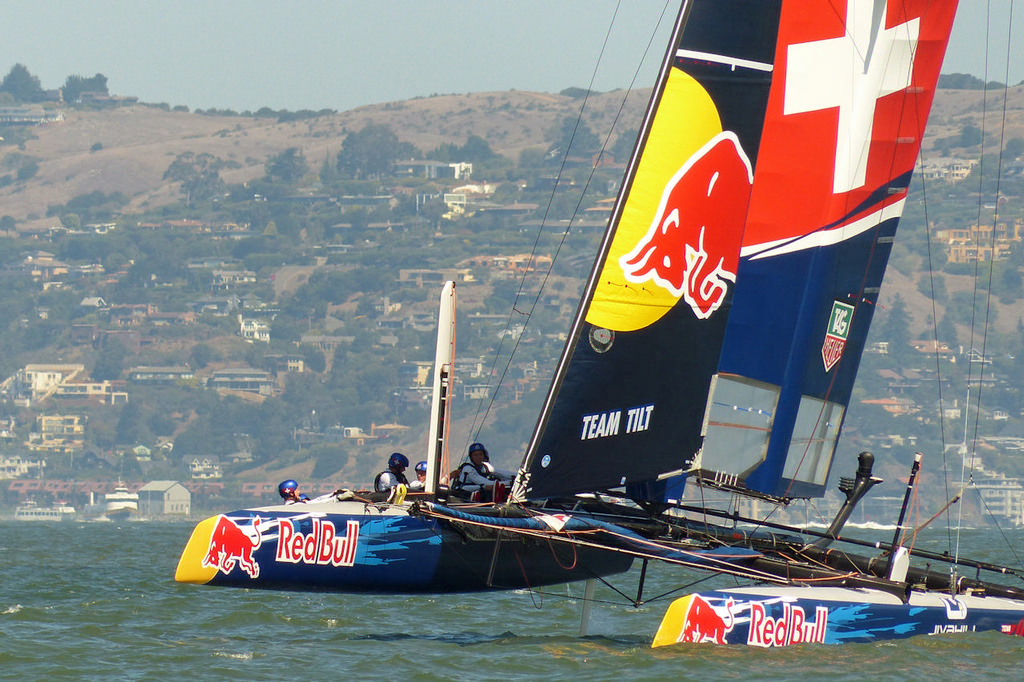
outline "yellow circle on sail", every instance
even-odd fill
[[[618,259],[632,250],[646,234],[656,216],[660,201],[667,184],[691,156],[722,130],[722,124],[716,107],[710,95],[695,79],[678,69],[672,68],[659,105],[612,243],[585,320],[595,326],[618,331],[631,331],[645,327],[657,321],[676,304],[679,298],[667,290],[650,282],[640,284],[627,282]]]

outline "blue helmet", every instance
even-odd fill
[[[469,446],[468,453],[470,455],[474,452],[478,451],[482,451],[484,455],[485,459],[489,456],[486,447],[482,443],[478,442],[474,442]]]
[[[292,479],[288,479],[279,483],[278,489],[279,495],[284,499],[289,499],[298,488],[298,482]]]
[[[425,473],[427,470],[427,461],[421,461],[416,464],[415,469],[416,472],[421,472]]]
[[[396,452],[389,457],[388,464],[389,469],[398,467],[405,468],[409,467],[409,459],[403,454]]]

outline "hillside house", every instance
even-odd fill
[[[257,280],[254,272],[247,270],[225,270],[220,269],[213,270],[211,286],[214,290],[228,290],[237,286],[247,284],[254,284]]]
[[[290,372],[301,373],[305,371],[305,360],[304,356],[297,354],[265,354],[264,361],[272,372],[277,373],[285,373]]]
[[[195,480],[220,479],[223,477],[222,467],[218,458],[213,456],[198,456],[193,458],[189,465],[190,477]]]
[[[107,405],[120,405],[128,402],[128,394],[126,390],[127,382],[120,380],[105,380],[100,382],[90,381],[66,381],[58,385],[54,393],[55,398],[67,400],[87,400]]]
[[[266,396],[272,395],[275,387],[275,383],[269,372],[250,368],[238,368],[234,369],[226,369],[215,371],[206,383],[208,388],[248,392]]]
[[[82,415],[40,415],[36,421],[37,430],[29,434],[28,449],[33,452],[45,452],[55,454],[70,454],[84,449],[84,440],[86,417]]]
[[[85,367],[81,364],[29,364],[19,370],[10,380],[10,393],[16,404],[20,406],[27,406],[33,403],[46,399],[55,393],[59,385],[67,381],[72,381],[85,372]]]
[[[179,382],[190,382],[194,377],[194,372],[186,366],[155,366],[151,367],[139,366],[129,370],[129,380],[134,383],[143,384],[173,384]]]
[[[223,297],[202,297],[191,303],[192,311],[197,314],[209,314],[217,316],[222,316],[227,315],[240,307],[240,300],[238,296],[230,295]]]
[[[238,320],[242,338],[268,343],[270,342],[270,335],[271,329],[269,324],[262,320],[250,318],[245,318],[239,315]]]
[[[0,455],[0,479],[14,479],[32,476],[35,478],[41,478],[46,465],[46,461],[42,459],[30,459],[24,458],[19,455],[8,456],[6,455]]]
[[[942,158],[919,164],[915,171],[915,175],[918,174],[926,180],[940,180],[957,182],[969,176],[974,167],[978,164],[978,160],[973,160],[953,158]]]
[[[981,261],[1003,260],[1009,256],[1014,246],[1020,244],[1023,225],[1020,219],[1011,222],[1005,220],[983,225],[973,224],[963,228],[950,228],[936,231],[936,237],[947,245],[949,261],[955,263],[966,263]]]

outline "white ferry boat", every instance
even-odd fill
[[[15,519],[22,521],[59,521],[74,518],[77,512],[74,507],[63,502],[57,502],[53,505],[48,507],[41,507],[33,500],[27,500],[24,504],[17,507],[15,511]]]

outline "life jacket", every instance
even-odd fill
[[[373,491],[378,491],[378,485],[382,477],[386,474],[390,474],[395,476],[399,484],[403,484],[408,486],[408,481],[403,473],[395,473],[389,469],[378,473],[374,480],[373,487]]]
[[[487,477],[487,472],[477,468],[470,462],[463,462],[456,471],[456,474],[452,482],[451,487],[457,490],[461,490],[468,485],[480,485],[478,484],[470,484],[466,479],[465,473],[469,469],[473,469],[481,476]]]

